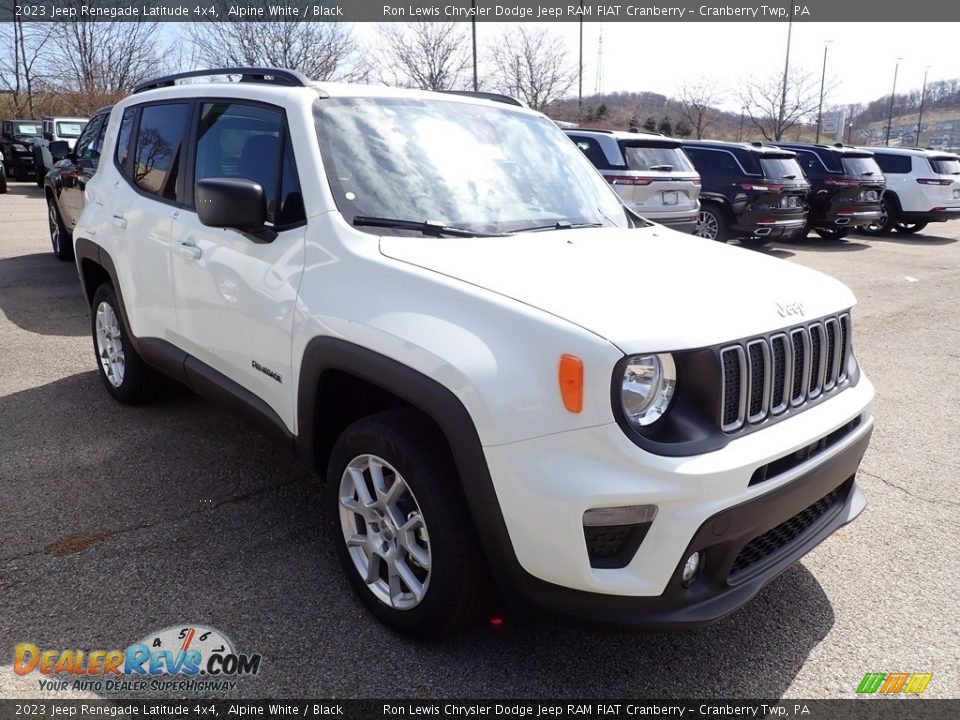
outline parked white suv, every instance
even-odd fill
[[[941,222],[960,218],[960,156],[945,152],[914,148],[871,147],[866,149],[874,153],[874,158],[884,174],[886,181],[881,218],[876,222],[860,229],[868,235],[886,235],[895,229],[900,233],[911,234],[918,232],[932,222]]]
[[[314,83],[290,70],[234,69],[167,77],[147,84],[112,108],[98,170],[86,186],[87,203],[73,234],[78,268],[90,309],[94,348],[104,386],[121,403],[141,402],[156,391],[158,371],[222,403],[292,450],[307,468],[326,478],[329,518],[341,561],[360,598],[382,622],[414,635],[440,635],[475,619],[500,597],[579,618],[629,625],[681,627],[713,621],[741,606],[763,586],[866,506],[854,478],[872,431],[872,386],[859,370],[851,345],[853,294],[836,280],[800,266],[651,225],[633,216],[563,132],[540,113],[483,99],[385,88]],[[177,78],[228,72],[242,75],[241,82],[175,85]]]

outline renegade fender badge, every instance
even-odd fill
[[[277,373],[262,365],[255,360],[252,360],[251,363],[252,367],[277,381],[277,382],[282,384],[282,377]]]

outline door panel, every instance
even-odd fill
[[[173,225],[172,264],[179,346],[265,401],[295,433],[291,352],[295,302],[304,264],[305,222],[296,168],[282,110],[268,106],[227,100],[201,104],[197,115],[196,148],[192,180],[216,177],[250,178],[261,184],[267,197],[268,224],[278,233],[275,239],[267,244],[237,230],[205,227],[192,209],[183,209]]]

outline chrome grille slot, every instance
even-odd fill
[[[838,390],[848,380],[847,365],[851,350],[850,316],[845,313],[779,332],[766,337],[748,339],[720,350],[722,382],[721,399],[721,428],[725,433],[741,430],[745,424],[759,424],[769,417],[786,414],[825,394]]]
[[[770,412],[775,415],[782,413],[789,406],[792,381],[792,359],[786,335],[781,334],[772,337],[770,342],[773,376],[770,406]]]
[[[726,432],[738,429],[743,425],[746,412],[746,364],[744,350],[739,346],[725,348],[721,353],[722,365],[722,396],[723,402],[721,428]]]
[[[834,388],[838,382],[841,350],[841,345],[839,341],[839,333],[837,319],[831,318],[825,321],[824,325],[826,332],[827,345],[825,357],[826,357],[826,364],[824,390],[828,391]]]
[[[762,421],[768,413],[771,376],[770,367],[770,353],[766,340],[757,340],[748,344],[749,380],[748,390],[749,404],[747,420],[752,423]]]
[[[794,360],[791,404],[795,406],[802,404],[805,400],[806,396],[805,388],[807,387],[810,369],[809,337],[803,329],[797,329],[791,332],[792,345]]]
[[[850,318],[848,314],[840,315],[839,323],[840,327],[840,343],[841,349],[840,368],[838,378],[838,382],[843,382],[847,377],[847,367],[850,344],[850,329],[849,331]]]
[[[823,340],[823,330],[821,324],[811,324],[808,329],[810,341],[810,373],[808,385],[808,397],[812,399],[820,395],[823,388],[823,381],[825,366],[825,344]]]

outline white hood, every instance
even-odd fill
[[[641,229],[575,229],[541,232],[498,238],[431,238],[382,236],[380,245],[383,255],[477,285],[566,319],[614,343],[625,352],[668,351],[707,346],[763,333],[852,307],[856,299],[844,284],[819,272],[745,248],[729,246],[655,226]],[[781,308],[798,302],[804,315],[781,315]]]

